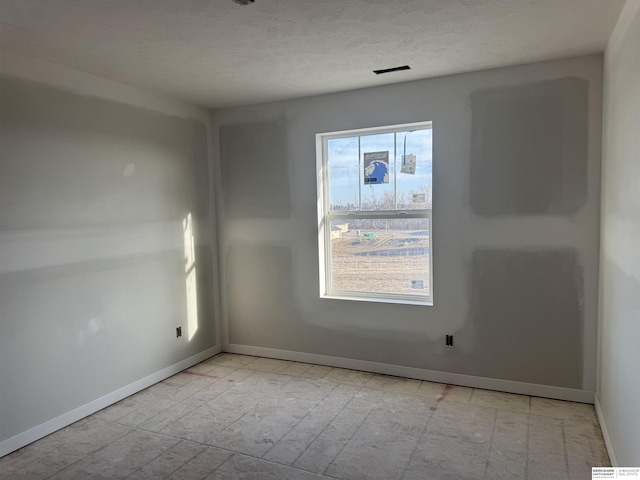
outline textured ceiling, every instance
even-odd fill
[[[230,0],[0,0],[0,46],[2,50],[56,63],[116,81],[172,95],[200,105],[218,107],[255,103],[412,80],[454,73],[602,52],[625,0],[256,0],[253,5],[241,6]],[[409,63],[411,70],[376,76],[371,70],[397,66]]]

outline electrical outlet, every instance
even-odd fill
[[[446,346],[449,347],[453,347],[453,335],[446,335]]]
[[[176,330],[176,337],[181,337],[182,335],[182,329],[181,327],[177,327]]]

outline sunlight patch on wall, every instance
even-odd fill
[[[185,262],[186,282],[187,314],[187,332],[189,341],[193,338],[198,328],[197,293],[196,273],[195,262],[195,252],[192,221],[192,216],[190,212],[183,221],[184,249]]]

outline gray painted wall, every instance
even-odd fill
[[[65,70],[37,65],[32,76],[56,80],[56,87],[5,73],[0,78],[0,328],[0,443],[88,403],[215,346],[214,291],[218,288],[213,268],[215,250],[210,182],[207,116],[175,115],[119,100],[112,86],[104,89],[110,98],[97,98],[106,82],[71,73],[65,82]],[[196,257],[198,328],[190,330],[188,319],[183,220],[190,212],[193,216]],[[144,95],[128,92],[129,96],[146,103]],[[176,326],[182,326],[184,337],[176,338]]]
[[[222,286],[224,343],[318,354],[508,380],[595,391],[600,182],[602,56],[587,57],[499,69],[289,101],[215,111],[212,115],[214,131],[221,148],[213,154],[218,173],[219,239]],[[434,307],[319,299],[315,133],[422,121],[434,121],[433,198]],[[444,335],[455,334],[455,348],[444,349]],[[277,173],[265,176],[268,165]]]
[[[640,2],[629,1],[623,10],[605,53],[605,98],[603,168],[600,330],[598,398],[605,432],[612,460],[621,466],[640,465],[640,351],[638,344],[640,337],[640,135],[640,57],[637,52],[640,41]]]

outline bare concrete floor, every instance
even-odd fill
[[[349,479],[531,479],[591,479],[591,466],[610,465],[593,406],[440,384],[301,363],[222,353],[1,459],[0,478],[5,479],[231,479],[271,479],[301,480],[326,478]]]

